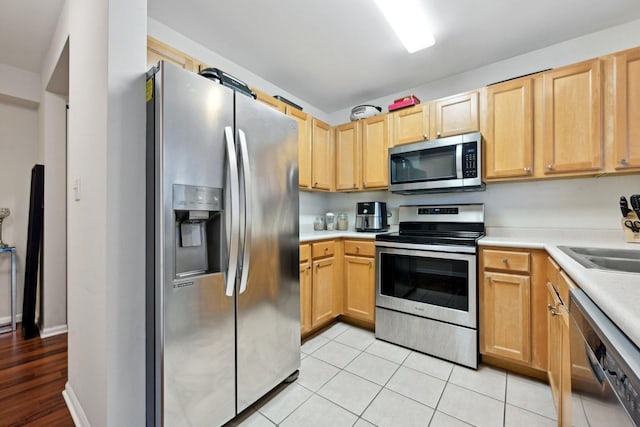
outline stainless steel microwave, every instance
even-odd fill
[[[482,180],[482,145],[480,132],[474,132],[435,140],[418,142],[394,147],[389,149],[389,189],[392,193],[407,194],[466,191],[481,191],[486,188]]]

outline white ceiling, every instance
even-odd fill
[[[454,0],[420,0],[430,19],[437,42],[435,46],[409,56],[394,35],[372,0],[181,0],[148,0],[148,15],[328,113],[359,104],[368,100],[409,89],[448,76],[602,29],[640,18],[639,0]],[[62,7],[65,0],[3,0],[0,15],[0,63],[38,73]]]
[[[63,5],[65,0],[2,0],[0,8],[0,64],[4,64],[36,73],[41,73],[41,65],[55,29]]]
[[[640,6],[637,0],[420,0],[431,22],[436,40],[436,46],[412,55],[408,54],[393,33],[372,0],[181,0],[148,0],[149,16],[207,47],[327,113],[360,104],[368,100],[420,86],[435,80],[616,25],[640,18]]]

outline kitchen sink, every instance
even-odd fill
[[[635,273],[640,274],[640,250],[611,249],[605,248],[573,247],[562,246],[557,247],[586,268],[590,268],[617,271]]]

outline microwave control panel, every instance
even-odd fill
[[[464,143],[462,148],[463,178],[476,178],[478,175],[477,142],[471,142],[469,143]]]

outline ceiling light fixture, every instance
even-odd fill
[[[431,46],[435,44],[435,38],[428,28],[428,24],[418,0],[375,0],[375,2],[409,53],[413,53]]]

